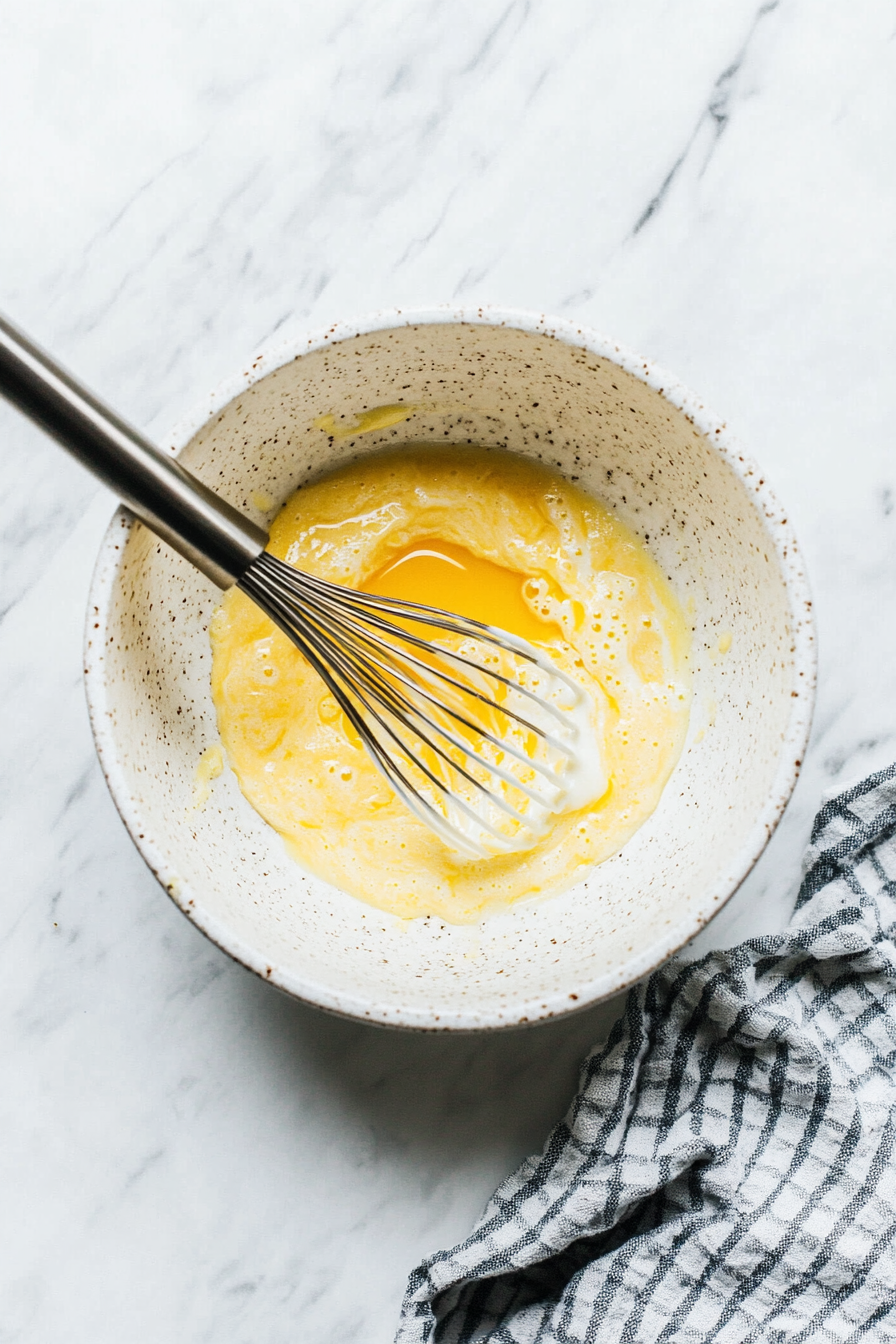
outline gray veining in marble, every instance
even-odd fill
[[[698,943],[704,948],[783,925],[810,819],[822,792],[896,756],[896,382],[896,6],[889,0],[846,6],[830,0],[600,0],[296,0],[228,0],[32,1],[0,13],[0,304],[141,425],[158,435],[266,340],[376,308],[459,300],[547,310],[591,324],[669,367],[736,426],[792,511],[814,583],[821,641],[820,693],[813,742],[793,804],[758,869]],[[564,1111],[580,1058],[613,1017],[612,1005],[533,1032],[451,1040],[393,1034],[326,1018],[283,999],[232,965],[180,917],[142,866],[115,814],[93,755],[80,682],[81,623],[89,574],[112,501],[42,436],[0,406],[0,863],[0,1189],[0,1343],[387,1344],[406,1275],[420,1255],[461,1236],[496,1183]]]

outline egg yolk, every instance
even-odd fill
[[[556,624],[539,617],[522,597],[523,575],[476,555],[467,548],[436,538],[428,538],[401,550],[386,566],[359,585],[361,591],[439,608],[500,628],[534,643],[560,638],[561,633]]]
[[[407,446],[349,463],[295,492],[272,523],[269,548],[273,554],[318,577],[380,595],[443,608],[508,631],[538,645],[586,694],[593,747],[599,745],[601,794],[558,814],[532,849],[474,860],[451,849],[401,803],[377,770],[333,696],[292,642],[236,587],[226,593],[212,621],[212,690],[222,745],[243,792],[262,817],[279,832],[299,865],[337,888],[403,918],[433,915],[454,923],[473,923],[522,899],[559,892],[577,882],[589,868],[616,853],[654,810],[682,748],[689,715],[689,640],[684,616],[666,579],[639,539],[608,509],[550,467],[492,448]]]

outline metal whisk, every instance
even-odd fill
[[[298,570],[264,551],[267,535],[92,395],[12,324],[0,316],[0,393],[41,426],[118,494],[136,516],[222,589],[237,584],[293,642],[322,678],[384,777],[409,809],[452,847],[473,858],[531,847],[567,800],[578,776],[584,695],[578,686],[529,643],[501,630],[439,609],[354,591]]]

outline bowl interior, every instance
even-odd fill
[[[178,904],[226,950],[284,989],[328,1008],[383,1022],[437,1028],[474,1028],[537,1020],[605,997],[643,974],[694,933],[730,894],[761,850],[793,785],[811,708],[811,628],[787,525],[757,474],[727,443],[724,428],[649,370],[593,338],[445,319],[361,333],[292,357],[241,390],[194,434],[181,453],[189,468],[251,518],[265,522],[299,483],[344,460],[407,441],[495,445],[550,462],[608,504],[645,542],[668,576],[693,626],[694,697],[688,741],[657,811],[619,854],[560,896],[523,903],[472,928],[392,918],[305,874],[286,854],[280,838],[252,811],[226,767],[203,807],[192,806],[197,763],[218,735],[209,689],[209,621],[220,595],[207,581],[139,524],[117,514],[99,564],[88,631],[88,691],[100,753],[117,803],[139,847]],[[366,410],[404,404],[408,417],[363,433],[349,430]],[[330,435],[313,422],[333,415]]]

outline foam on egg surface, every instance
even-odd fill
[[[642,544],[611,512],[556,472],[527,458],[494,450],[419,446],[372,455],[301,488],[287,501],[272,526],[269,550],[303,570],[348,586],[451,610],[517,634],[543,650],[587,692],[601,755],[602,794],[556,816],[548,832],[532,850],[479,860],[462,859],[403,807],[380,776],[341,710],[302,655],[243,594],[227,592],[212,622],[212,692],[227,758],[249,802],[282,836],[300,865],[356,897],[403,917],[431,915],[468,924],[524,898],[558,892],[581,878],[585,869],[615,854],[653,811],[684,743],[690,701],[687,627],[671,588]]]

